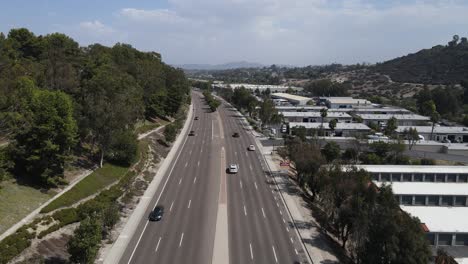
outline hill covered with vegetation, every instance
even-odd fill
[[[83,155],[93,158],[102,164],[103,160],[111,161],[124,165],[130,164],[136,156],[136,139],[135,126],[138,122],[155,117],[175,117],[185,102],[189,100],[189,84],[183,72],[162,62],[160,54],[153,52],[141,52],[126,44],[117,44],[112,47],[106,47],[98,44],[82,47],[70,37],[59,33],[38,36],[24,28],[11,30],[6,36],[0,32],[0,135],[7,137],[10,143],[6,148],[0,149],[0,179],[8,173],[26,176],[31,181],[48,186],[53,186],[61,182],[66,159],[73,155]]]
[[[461,80],[468,80],[468,41],[466,37],[459,38],[456,34],[446,46],[440,45],[428,49],[424,49],[419,52],[384,62],[375,66],[375,71],[385,74],[390,76],[393,81],[398,82],[432,84],[459,84]]]

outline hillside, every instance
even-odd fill
[[[430,49],[424,49],[416,53],[408,55],[384,62],[375,66],[375,71],[390,76],[392,80],[396,82],[409,83],[438,84],[458,84],[462,80],[468,79],[468,42],[466,38],[461,38],[460,42],[458,36],[455,36],[453,40],[449,42],[447,46],[438,45]]]

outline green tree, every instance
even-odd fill
[[[340,156],[341,151],[339,145],[335,142],[331,141],[333,142],[327,142],[322,151],[323,156],[326,158],[327,162],[331,162],[339,158]]]
[[[386,135],[391,136],[393,136],[395,132],[395,131],[398,127],[398,123],[396,118],[395,117],[391,117],[387,122],[386,126],[384,131]]]
[[[332,132],[333,134],[337,125],[338,121],[337,119],[332,119],[331,121],[330,119],[329,125],[328,123],[330,129]]]
[[[403,132],[403,134],[406,140],[408,140],[409,144],[409,149],[411,150],[415,144],[419,141],[419,134],[416,128],[410,127],[409,129],[405,129]]]
[[[175,140],[177,133],[177,129],[174,124],[169,124],[164,128],[164,132],[165,140],[168,142],[173,142]]]
[[[62,92],[55,91],[41,90],[33,88],[31,96],[28,102],[20,113],[20,126],[14,127],[14,140],[11,146],[12,156],[15,163],[15,170],[22,172],[34,181],[44,184],[53,185],[59,183],[58,178],[63,177],[64,166],[67,155],[76,142],[76,123],[73,117],[73,105],[70,97]]]
[[[262,126],[264,126],[266,124],[270,124],[274,115],[277,115],[277,110],[276,110],[274,102],[270,99],[267,99],[263,101],[260,106],[259,113],[260,120],[262,121]]]
[[[130,166],[135,160],[137,155],[138,147],[137,137],[132,131],[128,130],[123,130],[117,132],[113,134],[107,155],[108,159],[113,162],[125,166]]]
[[[80,226],[75,230],[74,235],[71,239],[68,244],[68,253],[71,255],[69,260],[73,263],[94,263],[95,258],[98,252],[99,247],[102,237],[102,225],[101,221],[99,217],[94,216],[92,217],[87,217],[85,220],[81,221]]]
[[[322,131],[324,127],[323,126],[324,120],[327,116],[328,114],[328,109],[326,108],[322,108],[321,110],[320,108],[321,124],[321,129]]]

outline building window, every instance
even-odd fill
[[[422,174],[414,174],[413,178],[415,182],[422,182],[423,180]]]
[[[459,174],[458,178],[458,182],[467,182],[468,178],[468,174]]]
[[[426,196],[415,196],[415,205],[425,205]]]
[[[451,196],[442,196],[442,198],[441,205],[446,206],[453,206],[453,197]]]
[[[427,240],[428,240],[430,245],[435,245],[435,234],[429,233],[427,233],[426,236]]]
[[[448,246],[452,244],[452,234],[439,234],[438,237],[438,245],[444,246],[442,245]]]
[[[455,206],[466,206],[466,196],[456,196],[455,199]]]
[[[381,181],[379,179],[379,173],[374,173],[372,174],[373,180],[377,181]]]
[[[436,175],[435,181],[438,182],[445,182],[445,174],[436,174],[435,177]]]
[[[427,182],[434,182],[434,174],[425,174],[425,178],[424,181]]]
[[[398,182],[401,181],[401,175],[400,173],[396,174],[397,173],[393,174],[392,175],[392,181]]]
[[[412,198],[412,196],[404,195],[402,197],[402,204],[405,205],[412,205],[413,196]]]
[[[402,181],[408,182],[412,181],[412,174],[409,174],[405,173],[404,172]]]
[[[468,234],[456,234],[455,245],[460,246],[468,246]]]
[[[433,206],[438,206],[439,204],[439,196],[428,196],[428,205]]]
[[[447,182],[456,182],[456,176],[458,175],[454,174],[447,174]]]
[[[381,173],[381,181],[384,181],[389,182],[390,180],[390,174],[388,173]]]

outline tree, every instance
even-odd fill
[[[259,113],[260,120],[262,121],[262,126],[266,124],[270,124],[271,120],[272,122],[272,118],[276,113],[277,115],[277,110],[276,110],[274,102],[270,99],[265,99],[261,104],[260,106]]]
[[[177,129],[174,124],[169,124],[164,128],[164,132],[165,140],[168,142],[173,142],[175,140],[177,133]]]
[[[138,147],[137,137],[132,131],[128,130],[123,130],[115,133],[112,138],[107,155],[109,160],[115,163],[125,166],[130,166],[135,160],[137,155]]]
[[[286,93],[293,94],[295,93],[295,90],[293,88],[289,87],[288,87],[286,91]]]
[[[403,132],[405,139],[409,141],[409,149],[411,150],[416,143],[418,140],[419,142],[419,134],[416,128],[410,127],[409,129],[405,129]]]
[[[341,152],[339,145],[335,142],[331,141],[333,142],[327,142],[322,151],[323,156],[324,156],[329,163],[340,157],[340,150]]]
[[[322,131],[324,127],[323,126],[324,120],[327,116],[328,114],[328,109],[326,108],[322,108],[321,110],[320,108],[321,124],[321,129]]]
[[[331,121],[330,119],[329,126],[330,130],[331,128],[331,130],[333,134],[336,127],[338,122],[337,119],[332,119]]]
[[[62,92],[55,91],[41,90],[33,88],[29,102],[25,105],[20,113],[20,120],[21,125],[14,128],[14,141],[11,146],[12,157],[15,164],[15,170],[22,172],[33,180],[42,184],[55,185],[59,183],[59,178],[63,177],[64,165],[70,149],[76,142],[76,134],[77,128],[76,123],[73,117],[73,105],[69,96]]]
[[[442,248],[438,248],[437,250],[437,254],[435,258],[435,264],[455,264],[459,263],[443,249]]]
[[[94,263],[95,258],[98,252],[99,247],[102,237],[102,225],[101,221],[99,217],[93,216],[95,217],[87,217],[85,220],[81,221],[80,226],[75,230],[74,235],[71,239],[68,244],[68,253],[71,255],[69,260],[73,263]]]
[[[398,127],[398,123],[396,118],[395,117],[391,117],[387,122],[385,129],[385,134],[389,136],[393,136],[395,132],[395,131]]]

